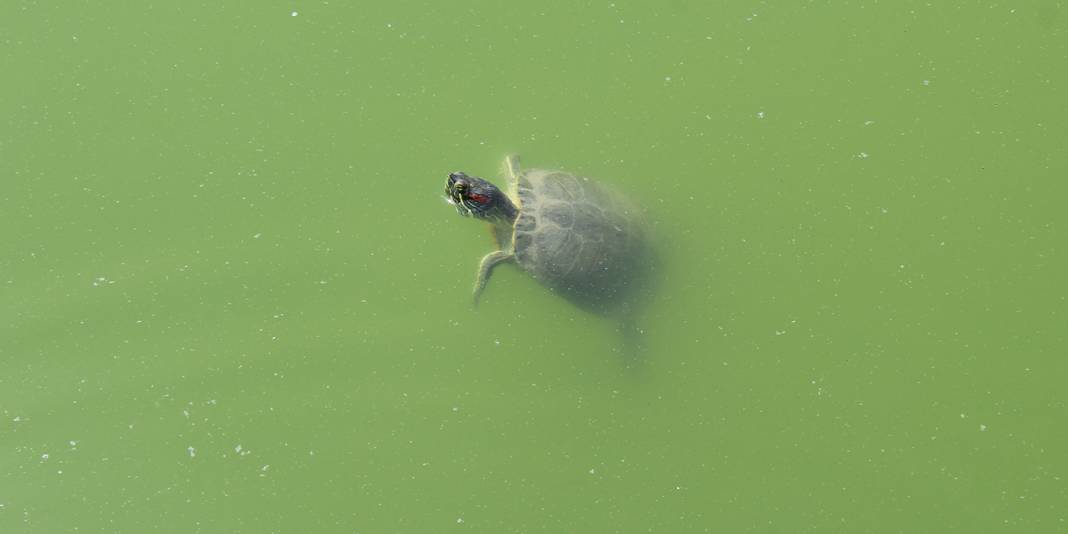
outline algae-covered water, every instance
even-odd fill
[[[1054,532],[1068,530],[1068,268],[1065,200],[1068,196],[1068,8],[1062,3],[792,2],[172,2],[144,4],[10,2],[0,20],[0,491],[0,532]],[[477,309],[469,301],[478,259],[493,247],[487,231],[442,201],[445,177],[457,170],[497,180],[500,160],[511,152],[531,166],[565,169],[609,183],[642,207],[658,260],[654,288],[630,337],[610,320],[578,309],[511,265],[498,268]]]

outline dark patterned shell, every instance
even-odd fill
[[[624,197],[592,180],[563,172],[532,169],[521,173],[515,185],[521,211],[515,223],[514,244],[517,263],[545,286],[582,301],[607,301],[623,291],[643,249],[643,235],[639,213]]]

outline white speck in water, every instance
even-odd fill
[[[236,445],[234,449],[235,453],[241,454],[242,452],[242,445],[238,444],[239,445]]]
[[[987,426],[984,424],[980,424],[979,426],[979,430],[982,432],[984,432],[987,430]]]
[[[13,422],[21,422],[22,420],[21,416],[16,416],[13,420]]]
[[[670,82],[672,80],[671,76],[665,76],[664,80]]]
[[[875,123],[875,121],[871,120],[867,120],[863,123],[865,127],[866,126],[869,126]]]
[[[328,282],[325,280],[320,280],[319,283],[321,285],[326,285]]]
[[[761,111],[758,111],[756,115],[758,119],[764,119],[765,117],[765,112]]]
[[[77,441],[75,440],[69,440],[69,445],[73,448],[77,446]]]
[[[592,468],[587,472],[591,475],[595,474],[595,469],[592,469]]]
[[[296,11],[292,11],[291,14],[292,17],[294,17],[298,16],[298,12]]]
[[[457,518],[456,523],[458,524],[462,524],[464,523],[464,519],[461,517],[459,518]]]
[[[45,453],[41,455],[41,459],[42,461],[46,461],[48,460],[50,456],[48,453]]]
[[[857,156],[858,158],[863,159],[867,159],[869,158],[869,154],[865,152],[860,152]]]
[[[190,446],[187,449],[189,456],[192,458],[196,456],[196,450],[194,447]]]
[[[265,472],[269,469],[270,465],[269,464],[265,464],[260,468],[261,472]]]
[[[252,236],[255,239],[259,239],[263,234],[261,233],[257,233]]]
[[[922,85],[927,86],[929,86],[931,81],[926,79],[922,81]]]

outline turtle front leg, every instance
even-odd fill
[[[473,294],[473,304],[477,306],[480,296],[484,289],[490,277],[492,271],[495,266],[501,263],[509,261],[514,261],[515,257],[514,254],[506,252],[502,250],[497,250],[486,255],[481,260]]]
[[[516,183],[520,174],[520,156],[517,154],[509,154],[505,159],[502,166],[505,175],[510,183]]]

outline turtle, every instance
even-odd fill
[[[557,170],[533,169],[521,170],[518,154],[505,157],[503,168],[510,189],[507,194],[487,180],[461,172],[449,173],[445,187],[445,198],[462,215],[489,222],[498,248],[482,257],[474,286],[473,303],[477,305],[495,267],[512,261],[542,285],[583,307],[598,312],[608,312],[615,308],[633,288],[646,246],[640,211],[621,194],[592,179]]]

